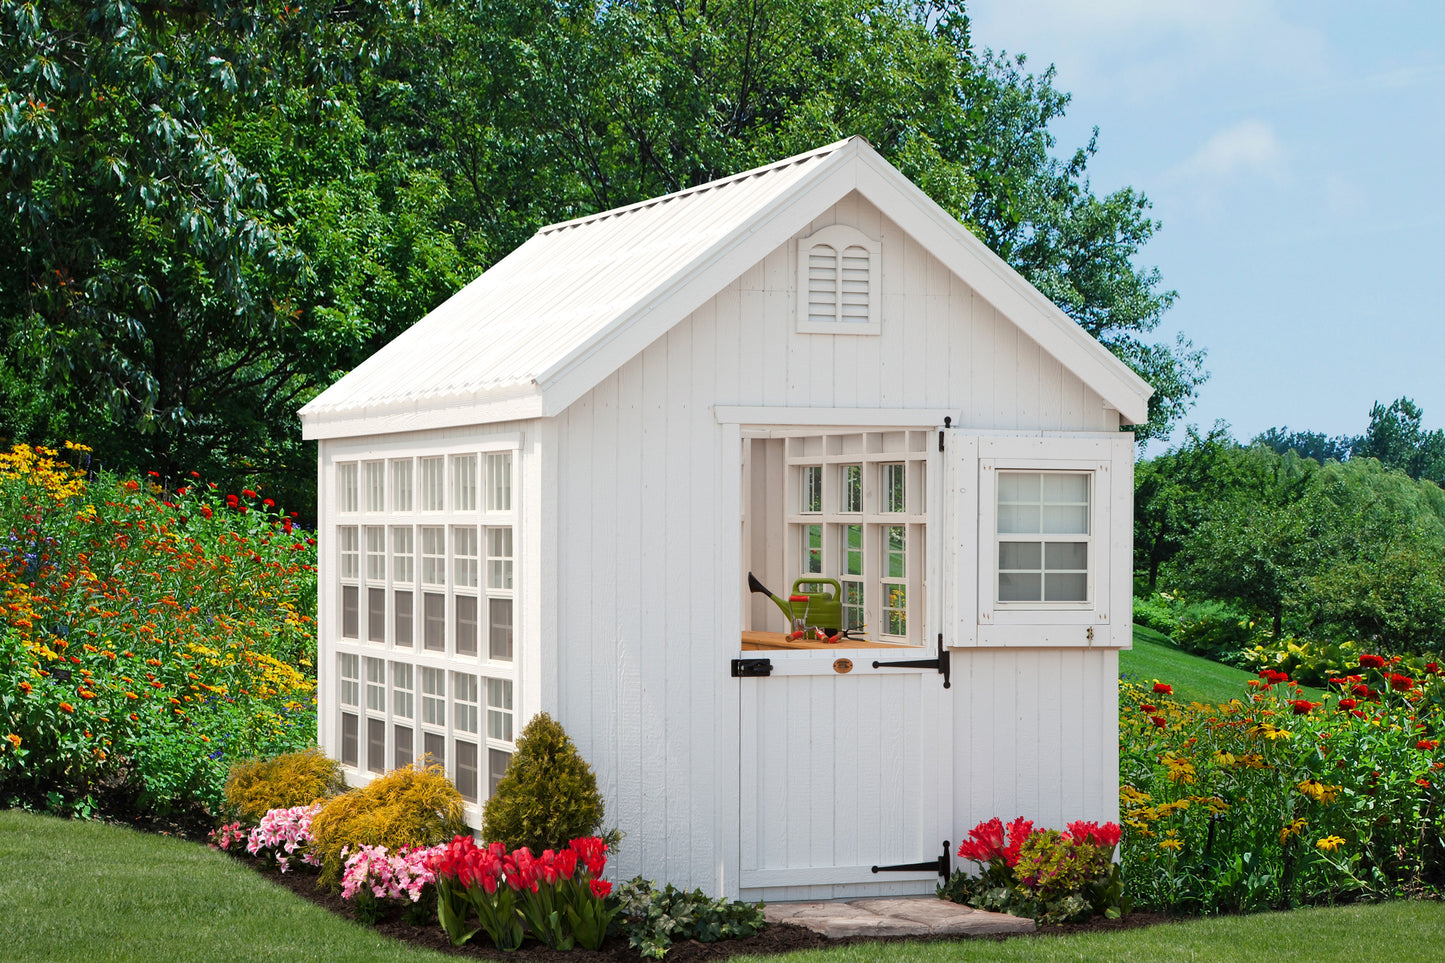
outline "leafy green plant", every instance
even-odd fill
[[[244,822],[255,824],[270,810],[305,805],[333,796],[344,790],[345,784],[339,763],[329,758],[318,748],[314,747],[301,752],[285,753],[265,759],[245,760],[232,765],[225,787],[226,803],[233,813]]]
[[[618,903],[618,917],[613,923],[627,938],[630,946],[644,958],[662,959],[674,941],[693,939],[703,943],[750,936],[766,926],[761,903],[753,904],[706,896],[700,889],[687,892],[668,884],[661,890],[654,889],[651,882],[639,877],[617,886],[614,896]]]
[[[321,885],[339,886],[344,865],[343,850],[382,845],[392,852],[436,845],[468,831],[463,821],[463,800],[440,766],[422,768],[408,767],[391,771],[364,786],[326,800],[309,828],[322,864]]]
[[[535,852],[563,849],[571,839],[595,835],[603,822],[604,807],[594,774],[560,724],[544,712],[533,717],[519,735],[511,762],[483,811],[482,834],[489,842],[500,842],[509,849],[526,847]]]

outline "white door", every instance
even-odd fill
[[[743,652],[744,659],[767,659],[771,675],[741,677],[740,835],[739,885],[743,891],[788,886],[787,898],[932,893],[940,879],[937,862],[944,853],[952,810],[951,717],[945,711],[952,694],[937,666],[873,667],[873,661],[930,660],[938,653],[924,648],[773,650]],[[926,863],[928,867],[898,870],[886,867]]]

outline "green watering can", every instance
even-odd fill
[[[790,595],[786,600],[770,591],[750,572],[748,576],[748,585],[751,592],[768,596],[786,617],[789,627],[788,638],[795,641],[805,637],[822,641],[834,642],[850,637],[848,631],[841,629],[844,624],[841,584],[835,579],[824,577],[800,577],[794,581]]]

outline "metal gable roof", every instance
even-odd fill
[[[773,164],[659,198],[542,228],[529,240],[306,405],[300,413],[306,438],[339,437],[484,423],[557,414],[751,264],[760,248],[773,249],[852,189],[869,198],[1023,330],[1135,424],[1144,421],[1151,388],[857,136]]]
[[[303,424],[362,415],[369,411],[459,404],[527,392],[680,275],[850,143],[846,140],[768,166],[641,203],[542,228],[534,236],[302,408]]]

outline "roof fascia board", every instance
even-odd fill
[[[726,237],[717,242],[667,284],[572,353],[570,357],[539,376],[547,416],[558,414],[633,358],[726,286],[854,189],[858,143],[850,143],[811,176],[767,206]]]
[[[856,180],[857,189],[950,269],[1099,394],[1131,424],[1142,424],[1148,421],[1147,402],[1154,389],[1073,321],[975,236],[872,150],[861,154]]]
[[[542,416],[544,404],[542,394],[532,387],[521,394],[487,400],[484,395],[455,398],[441,403],[436,399],[425,399],[415,402],[318,413],[303,417],[302,436],[305,440],[331,439],[468,426],[509,421],[527,420]]]

